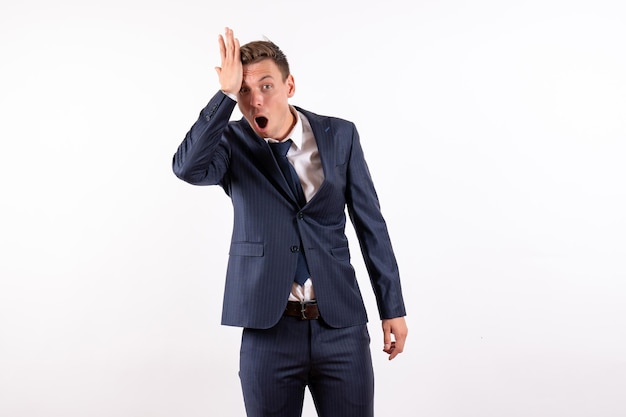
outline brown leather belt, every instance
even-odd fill
[[[284,314],[286,316],[298,317],[302,320],[310,320],[319,318],[319,312],[317,304],[315,301],[302,302],[294,301],[288,301]]]

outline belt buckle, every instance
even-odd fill
[[[301,315],[301,320],[307,320],[311,319],[306,315],[306,308],[307,306],[312,304],[316,304],[316,302],[314,301],[302,301],[300,302],[301,306],[301,311],[300,309]]]

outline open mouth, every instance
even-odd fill
[[[256,124],[262,129],[263,129],[267,126],[268,122],[268,120],[266,117],[260,116],[261,117],[256,117],[255,120]]]

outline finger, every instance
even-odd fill
[[[394,349],[390,354],[388,360],[392,360],[401,352],[396,349]]]
[[[390,354],[389,360],[390,360],[394,359],[397,355],[403,352],[405,343],[406,335],[403,335],[399,336],[394,334],[395,338],[395,342],[393,342],[394,347],[391,353]]]
[[[230,28],[226,27],[225,30],[225,42],[227,53],[229,52],[230,46],[232,43],[232,31]]]
[[[231,62],[235,63],[239,62],[240,58],[240,49],[239,40],[236,38],[232,38],[231,41],[230,45],[228,49],[228,57]]]
[[[405,344],[406,339],[406,335],[396,335],[395,341],[396,343],[396,347],[399,352],[397,353],[401,353],[403,351]]]
[[[220,55],[223,62],[224,61],[226,56],[226,47],[224,39],[225,38],[221,35],[218,36],[218,42],[220,51]]]
[[[392,343],[391,334],[391,330],[389,326],[383,326],[383,330],[384,346],[383,350],[386,352],[391,348]]]
[[[384,352],[389,354],[393,352],[395,349],[395,345],[396,347],[395,341],[392,341],[389,346],[389,348],[384,348],[383,350]]]
[[[231,60],[235,59],[238,55],[238,50],[236,50],[238,47],[238,41],[234,37],[234,33],[232,29],[227,28],[225,33],[226,37],[226,55],[227,59]]]

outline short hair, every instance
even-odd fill
[[[278,66],[284,81],[290,74],[289,64],[285,55],[277,45],[270,41],[252,41],[240,47],[240,54],[242,65],[246,65],[262,61],[266,59],[271,59]]]

